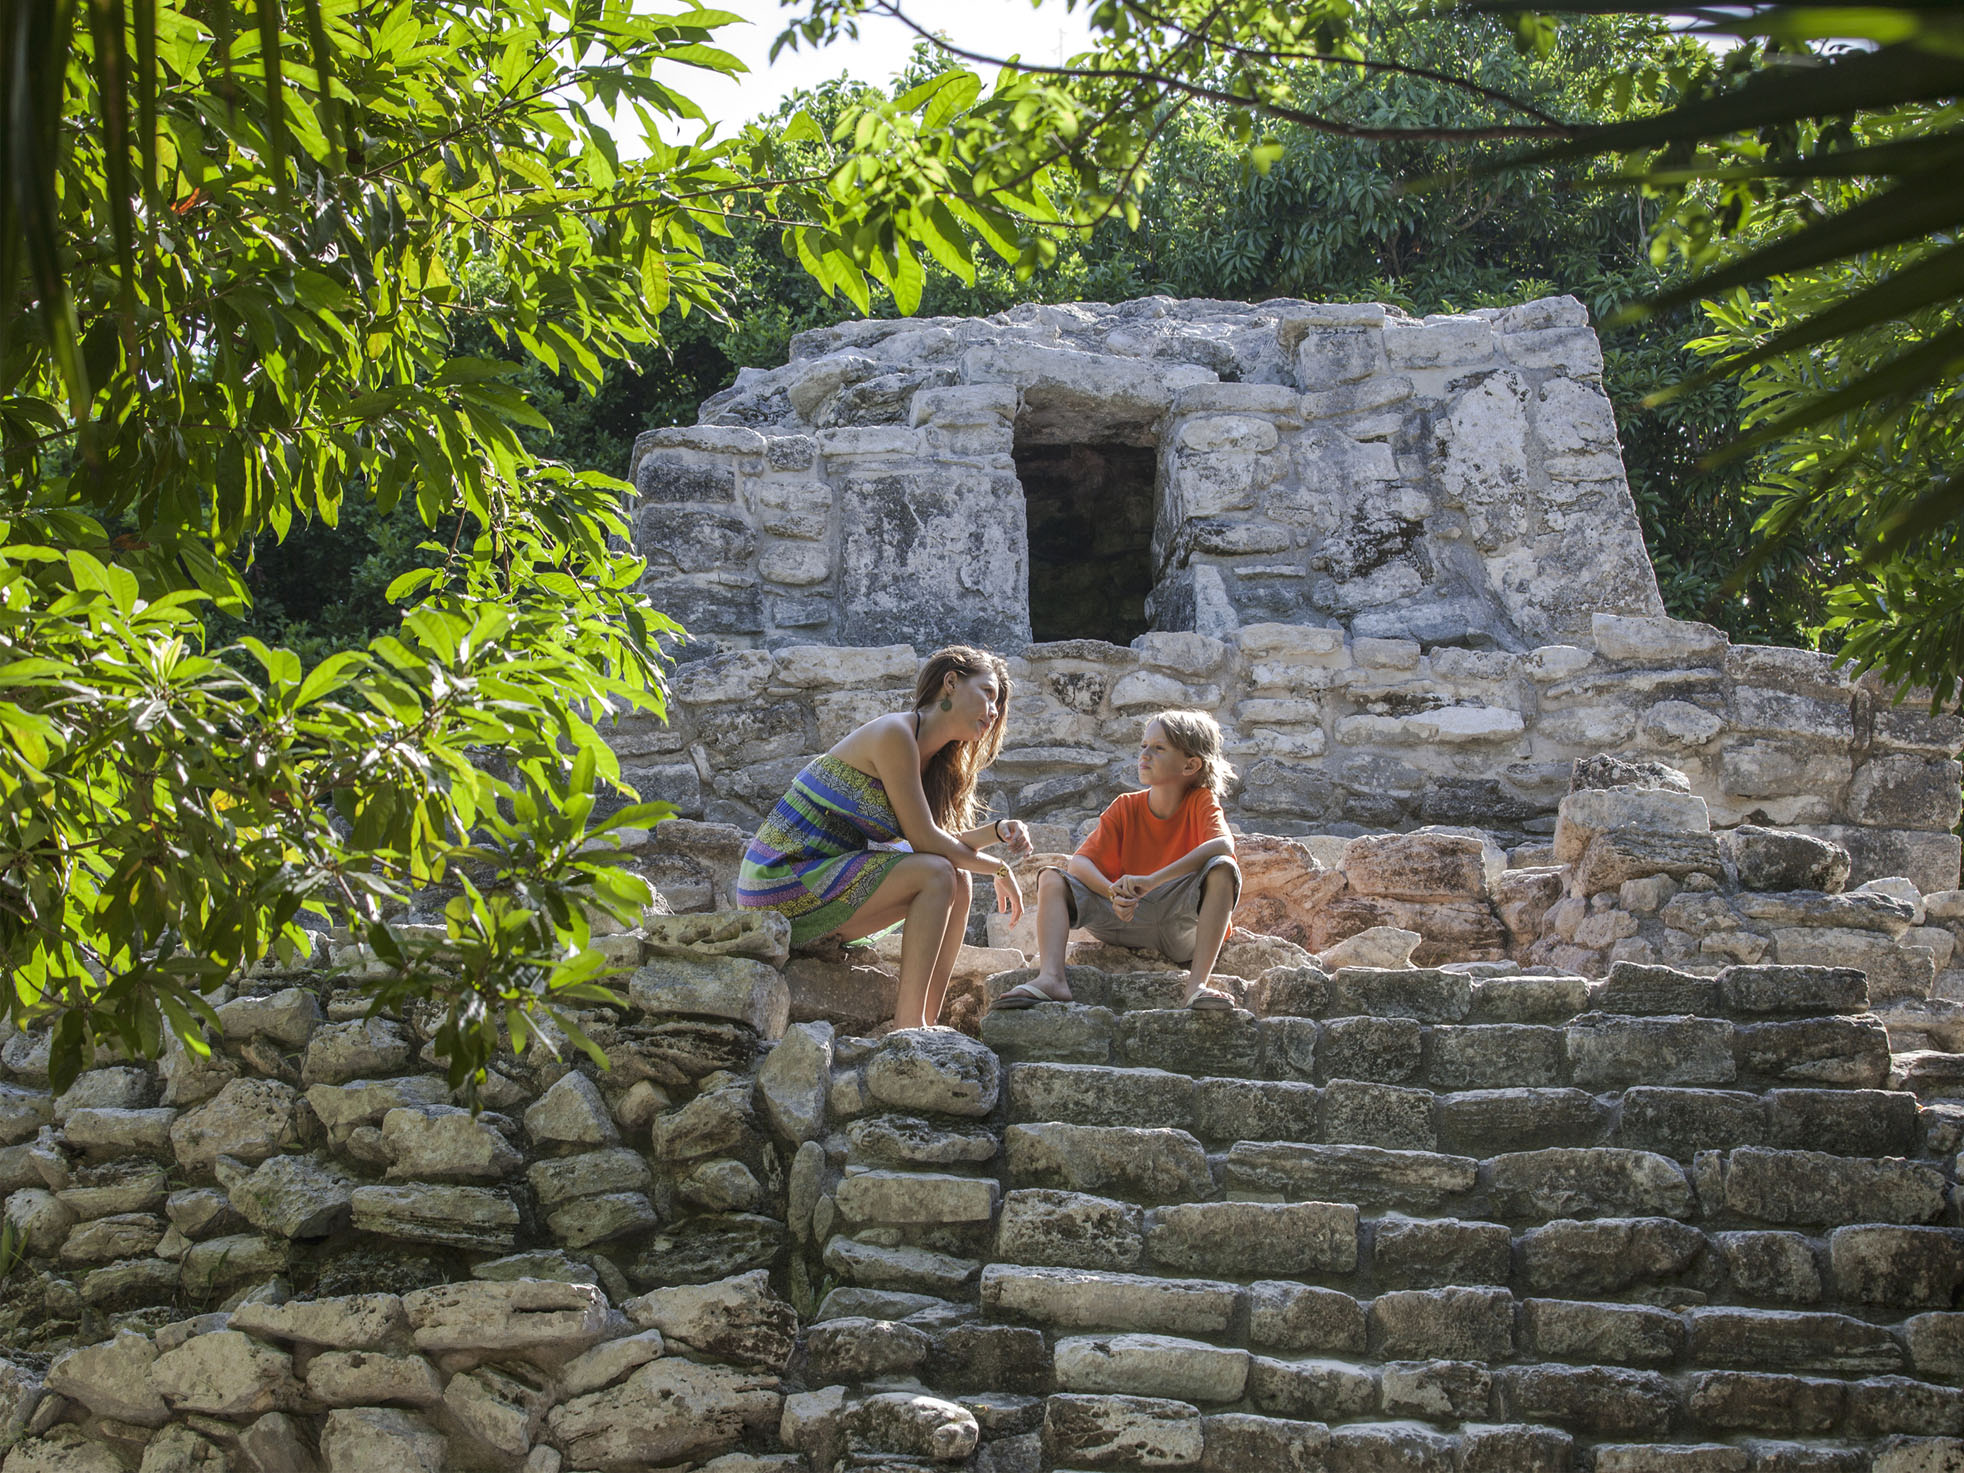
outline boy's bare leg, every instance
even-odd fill
[[[1048,868],[1040,874],[1038,882],[1037,912],[1038,972],[1030,985],[1056,1001],[1068,1001],[1071,997],[1066,974],[1066,961],[1071,918],[1068,883],[1063,871]]]
[[[1195,948],[1182,1004],[1190,1003],[1208,985],[1224,939],[1235,896],[1234,876],[1227,865],[1215,865],[1203,880],[1195,934]]]
[[[945,998],[946,991],[965,936],[972,901],[973,879],[969,871],[957,869],[954,876],[954,888],[946,926],[930,974],[923,1007],[923,1026],[937,1025]]]

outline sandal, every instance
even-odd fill
[[[1023,982],[1006,989],[993,1003],[991,1010],[1020,1010],[1034,1007],[1040,1004],[1067,1002],[1071,999],[1058,999],[1044,992],[1032,982]]]
[[[1193,1011],[1223,1011],[1232,1010],[1235,1005],[1231,997],[1224,993],[1208,987],[1204,987],[1185,1003],[1186,1008]]]

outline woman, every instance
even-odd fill
[[[1001,750],[1011,689],[1005,662],[993,653],[952,645],[930,656],[917,681],[912,709],[867,721],[802,770],[752,839],[741,864],[737,899],[745,907],[778,909],[791,919],[794,946],[831,936],[849,942],[902,923],[900,982],[894,1029],[926,1027],[937,1020],[969,916],[973,873],[993,874],[998,908],[1019,920],[1024,909],[1020,888],[1008,864],[979,850],[1000,842],[1016,857],[1032,851],[1026,825],[1011,819],[976,825],[975,780]],[[866,846],[903,838],[914,852],[872,851]]]

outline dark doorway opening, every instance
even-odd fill
[[[1087,638],[1123,645],[1150,628],[1144,603],[1153,586],[1151,548],[1155,516],[1156,451],[1153,447],[1110,443],[1028,444],[1017,442],[1013,453],[1025,497],[1029,556],[1029,605],[1033,637],[1040,642]]]

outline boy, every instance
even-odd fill
[[[1221,731],[1212,717],[1201,711],[1171,709],[1148,721],[1142,734],[1137,775],[1145,791],[1121,795],[1104,812],[1065,869],[1047,869],[1039,875],[1037,927],[1039,952],[1038,976],[1004,992],[994,1006],[1012,1009],[1071,999],[1064,965],[1069,932],[1080,925],[1108,944],[1157,951],[1190,967],[1181,1005],[1204,1011],[1232,1008],[1229,996],[1208,986],[1241,884],[1232,838],[1216,795],[1235,774],[1223,756]]]

